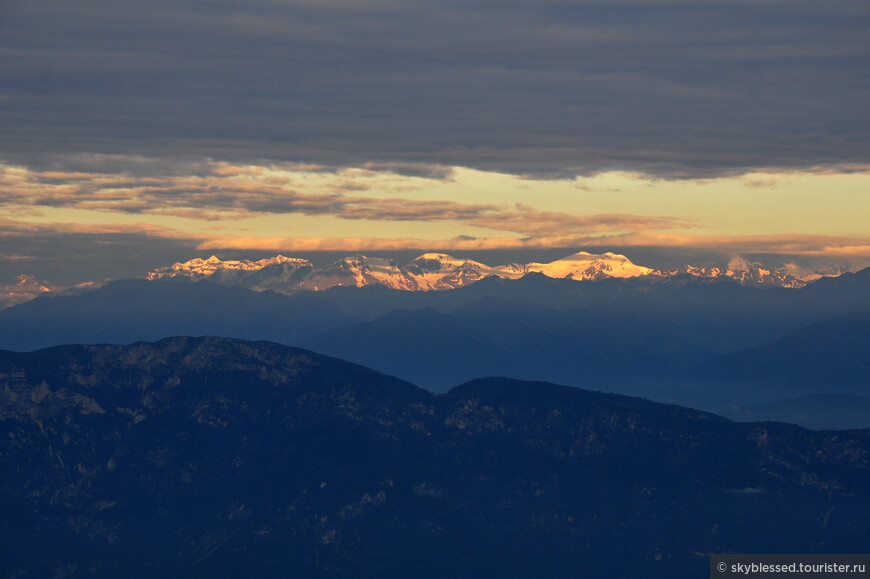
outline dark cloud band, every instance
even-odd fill
[[[153,0],[120,3],[95,0],[67,3],[34,0],[6,3],[0,14],[0,148],[8,159],[32,166],[47,155],[86,152],[137,154],[168,160],[188,154],[231,160],[260,159],[310,161],[332,166],[391,164],[409,171],[428,171],[432,163],[548,176],[619,168],[669,176],[726,174],[752,167],[799,167],[870,163],[870,117],[866,113],[870,55],[866,34],[870,11],[865,0],[830,3],[774,0],[705,2],[684,1],[392,2],[330,1],[164,2]]]

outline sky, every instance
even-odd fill
[[[259,258],[279,253],[322,260],[347,253],[406,256],[438,250],[491,263],[553,259],[578,251],[615,251],[649,267],[725,264],[737,254],[809,277],[870,266],[870,8],[866,0],[827,2],[795,0],[540,0],[532,1],[182,0],[75,1],[0,0],[0,284],[27,272],[59,285],[127,277],[192,257]]]

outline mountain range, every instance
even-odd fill
[[[379,286],[408,291],[449,290],[467,286],[489,277],[513,280],[537,273],[551,278],[577,281],[640,278],[651,282],[702,279],[713,281],[732,280],[745,286],[797,288],[803,287],[807,282],[784,271],[769,268],[737,257],[725,267],[705,267],[687,266],[669,269],[654,269],[634,264],[625,256],[612,253],[594,254],[580,252],[549,263],[516,263],[494,266],[439,253],[426,253],[403,265],[391,259],[361,255],[347,256],[318,269],[307,259],[286,257],[282,255],[259,260],[222,260],[213,255],[206,259],[198,258],[157,268],[140,277],[150,280],[210,281],[221,285],[290,294],[300,291],[321,291],[336,287],[354,287]],[[0,285],[0,309],[23,303],[39,296],[76,294],[96,288],[106,282],[87,282],[72,286],[62,286],[45,281],[28,274],[21,274],[14,283]]]
[[[296,291],[289,295],[216,283],[212,277],[193,283],[172,279],[116,281],[78,295],[44,296],[0,311],[0,348],[22,351],[73,343],[128,343],[177,335],[214,335],[295,345],[364,365],[439,393],[473,378],[493,376],[538,380],[634,395],[715,411],[808,395],[870,395],[866,366],[870,355],[870,340],[865,339],[870,307],[870,273],[870,269],[812,281],[802,288],[764,288],[742,285],[730,278],[640,276],[594,280],[557,279],[533,271],[515,280],[492,276],[449,291],[405,291],[380,285],[338,286],[322,291]],[[807,425],[819,425],[795,411],[794,421]],[[825,422],[828,428],[841,428],[856,422]]]
[[[575,388],[497,378],[478,379],[437,396],[404,382],[343,361],[267,342],[175,337],[154,343],[57,347],[30,353],[0,352],[0,412],[5,434],[0,440],[0,574],[10,577],[279,576],[336,577],[416,576],[676,577],[707,576],[710,553],[867,553],[870,544],[870,431],[816,432],[777,423],[737,423],[697,410]]]
[[[833,389],[838,392],[854,392],[854,388],[865,391],[870,381],[870,311],[864,310],[822,321],[754,347],[735,351],[708,361],[692,372],[692,378],[729,383],[737,382],[752,386],[777,384],[787,388],[791,394],[804,394]]]
[[[447,290],[464,287],[490,276],[506,279],[518,279],[529,274],[542,274],[553,279],[590,280],[641,278],[651,280],[702,278],[710,280],[732,280],[746,286],[801,288],[807,283],[787,272],[766,268],[759,264],[736,258],[726,267],[704,267],[688,266],[670,269],[654,269],[634,264],[625,256],[612,253],[594,254],[580,252],[549,263],[533,263],[490,266],[473,260],[457,258],[442,253],[426,253],[403,265],[391,259],[358,255],[345,257],[318,269],[307,259],[277,256],[256,261],[246,260],[222,260],[214,255],[206,259],[198,258],[154,269],[141,277],[152,281],[169,279],[191,281],[207,280],[222,285],[243,287],[257,291],[271,290],[280,293],[292,293],[302,290],[321,291],[340,286],[360,287],[378,285],[400,290],[413,291]],[[11,284],[0,285],[0,307],[7,307],[28,301],[40,295],[79,293],[100,286],[101,282],[89,282],[70,287],[56,285],[23,273]]]
[[[255,261],[223,261],[215,256],[205,259],[196,259],[159,268],[145,275],[148,280],[169,279],[210,280],[218,283],[241,286],[260,291],[268,289],[284,293],[300,290],[323,290],[338,286],[382,285],[394,289],[413,291],[448,290],[466,286],[489,276],[507,279],[518,279],[530,273],[539,273],[551,278],[575,280],[645,277],[651,280],[676,277],[694,277],[710,279],[732,279],[741,284],[762,287],[803,287],[805,282],[785,272],[772,270],[737,258],[726,268],[713,267],[707,268],[690,266],[668,270],[654,269],[634,264],[625,256],[612,253],[594,254],[580,252],[552,262],[491,266],[469,259],[461,259],[441,253],[426,253],[403,265],[391,259],[357,255],[343,258],[318,269],[306,260],[281,256]]]
[[[6,284],[0,284],[0,308],[7,307],[32,300],[36,297],[43,295],[49,295],[56,292],[64,291],[66,288],[57,287],[47,282],[40,280],[34,276],[29,274],[22,274],[17,276],[14,283]]]

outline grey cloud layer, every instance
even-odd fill
[[[682,229],[697,228],[697,223],[672,217],[613,214],[593,215],[573,215],[561,212],[544,212],[523,204],[512,206],[424,199],[364,197],[354,193],[372,187],[364,178],[377,173],[367,168],[330,173],[333,183],[324,187],[329,193],[306,193],[305,176],[286,172],[270,173],[266,167],[245,167],[209,162],[190,163],[188,171],[178,174],[163,174],[149,162],[142,163],[110,157],[103,159],[83,159],[62,170],[33,171],[22,167],[0,167],[0,208],[9,211],[38,211],[42,207],[79,209],[115,213],[172,215],[203,220],[221,220],[245,218],[265,213],[282,214],[296,213],[311,216],[326,215],[349,220],[398,221],[457,221],[495,231],[511,232],[533,237],[550,236],[555,230],[567,235],[582,233]],[[105,165],[118,162],[131,172],[115,174],[105,171]],[[81,170],[86,167],[100,170],[89,173]],[[413,171],[424,172],[424,168],[414,166]],[[405,182],[400,189],[410,186]]]
[[[108,279],[138,276],[152,268],[174,262],[179,255],[196,255],[195,248],[199,240],[160,235],[162,232],[144,227],[87,228],[61,224],[37,225],[20,223],[0,218],[0,284],[13,282],[18,274],[26,272],[53,283],[67,285]]]
[[[449,1],[445,2],[277,1],[218,2],[141,0],[121,3],[94,0],[66,3],[15,0],[0,9],[0,155],[32,166],[47,154],[86,152],[137,154],[163,158],[179,155],[204,155],[228,160],[279,159],[348,166],[374,163],[460,165],[522,173],[561,174],[618,168],[668,175],[712,175],[765,166],[796,167],[870,163],[870,118],[865,109],[870,80],[869,4],[864,0],[834,2],[764,0],[607,2],[542,0],[535,2]]]

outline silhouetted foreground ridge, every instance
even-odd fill
[[[0,576],[246,576],[449,577],[706,576],[709,552],[869,552],[870,536],[870,431],[813,432],[781,424],[736,424],[707,413],[626,397],[551,385],[494,378],[475,380],[438,397],[407,383],[346,362],[271,343],[211,338],[175,338],[126,346],[63,346],[31,353],[0,352]]]

